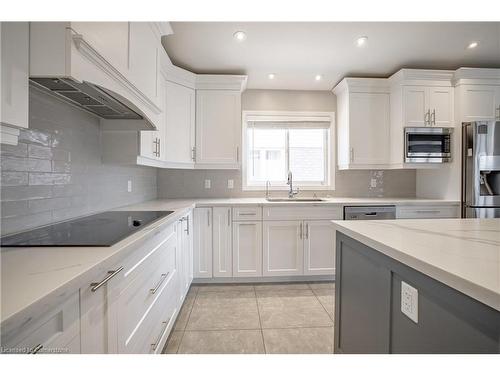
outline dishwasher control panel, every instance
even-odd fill
[[[372,220],[395,219],[396,217],[396,207],[393,205],[389,205],[385,206],[344,206],[344,220]]]

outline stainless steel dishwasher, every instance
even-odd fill
[[[395,219],[396,217],[396,209],[394,205],[388,206],[344,206],[344,220],[372,220]]]

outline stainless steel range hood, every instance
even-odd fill
[[[156,130],[156,128],[143,112],[127,99],[116,93],[101,86],[84,81],[80,83],[69,78],[50,78],[30,77],[30,81],[34,83],[36,86],[40,86],[60,98],[72,104],[82,108],[104,119],[111,120],[144,120],[144,129],[139,130]]]

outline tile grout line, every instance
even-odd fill
[[[263,333],[263,329],[261,319],[260,313],[258,300],[256,291],[255,286],[253,287],[254,291],[255,298],[257,310],[259,319],[260,331],[262,339],[264,351],[264,354],[267,354],[267,351],[264,337]]]
[[[199,288],[197,288],[196,291],[193,301],[193,303],[189,311],[186,323],[186,325],[182,331],[182,335],[177,349],[175,354],[180,354],[178,353],[185,335],[186,329],[189,322],[190,316],[197,298],[199,290]],[[185,298],[186,298],[189,292],[190,291],[188,291]]]
[[[315,296],[318,301],[329,318],[332,322],[333,324],[334,322],[334,321],[323,304],[319,298],[316,294],[315,292],[314,294],[314,289],[313,291],[311,287],[311,289],[312,291],[314,296]]]

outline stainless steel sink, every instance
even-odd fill
[[[293,197],[295,198],[266,198],[267,201],[272,202],[313,202],[324,201],[324,199],[320,198],[297,198]]]

